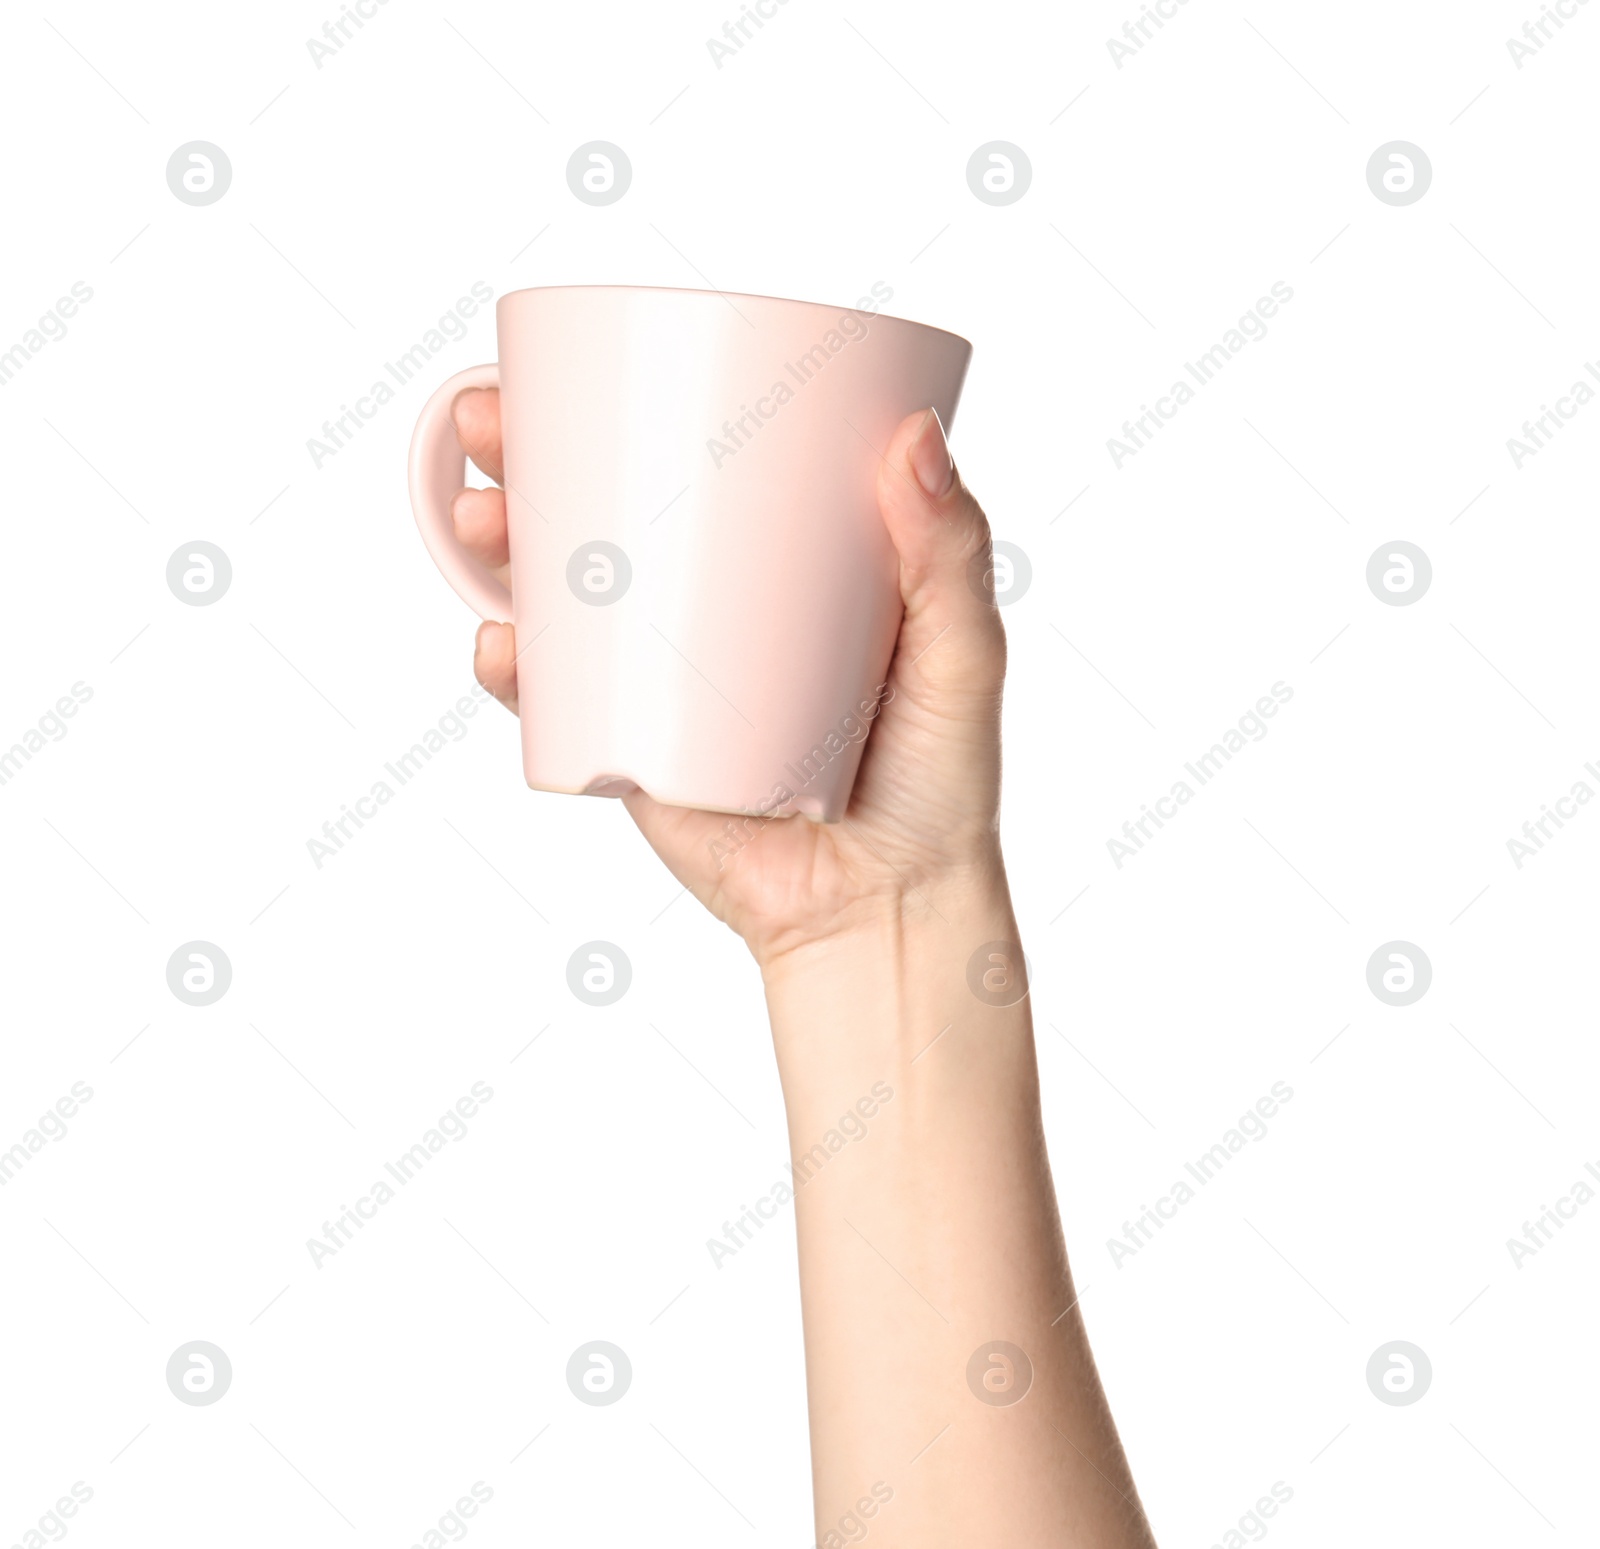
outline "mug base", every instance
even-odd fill
[[[757,820],[802,816],[812,822],[832,824],[842,821],[843,812],[828,812],[821,797],[801,797],[774,809],[730,806],[656,791],[646,791],[652,798],[663,805],[722,814],[732,817]],[[597,775],[582,786],[556,785],[527,779],[529,789],[551,794],[592,796],[617,799],[646,788],[637,780],[624,774]]]

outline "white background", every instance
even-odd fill
[[[1519,870],[1505,843],[1600,758],[1592,679],[1597,406],[1518,470],[1505,443],[1596,360],[1593,89],[1600,5],[1586,6],[1520,71],[1506,48],[1532,4],[1187,5],[1119,69],[1106,45],[1136,6],[930,8],[792,0],[720,70],[707,49],[733,4],[427,8],[391,0],[319,70],[306,47],[332,7],[88,6],[7,12],[2,351],[80,280],[94,298],[0,390],[6,494],[0,747],[20,739],[78,681],[93,697],[0,791],[5,970],[0,1150],[81,1080],[95,1095],[0,1194],[0,1544],[18,1541],[77,1479],[95,1491],[69,1532],[89,1544],[412,1544],[479,1479],[495,1492],[470,1531],[486,1543],[763,1545],[812,1542],[795,1256],[788,1217],[717,1270],[705,1240],[781,1176],[787,1149],[757,975],[740,944],[683,897],[615,804],[527,792],[511,719],[493,706],[320,871],[305,844],[470,688],[471,618],[430,565],[407,509],[403,458],[416,410],[437,380],[496,353],[487,312],[319,471],[305,444],[469,289],[603,281],[717,287],[849,304],[883,280],[893,313],[962,332],[976,349],[952,443],[999,536],[1027,552],[1033,585],[1009,606],[1005,839],[1034,989],[1050,1149],[1087,1322],[1138,1481],[1162,1544],[1215,1544],[1276,1480],[1294,1490],[1268,1536],[1291,1543],[1591,1543],[1599,1200],[1518,1269],[1505,1243],[1597,1162],[1593,880],[1600,812],[1588,806]],[[466,1135],[320,1270],[305,1245],[478,1080],[494,1090]],[[1106,1244],[1278,1080],[1294,1090],[1269,1132],[1120,1269]],[[1116,468],[1105,443],[1279,280],[1294,298],[1148,448]],[[1225,772],[1119,870],[1106,843],[1279,680],[1294,697]],[[629,1352],[634,1386],[614,1407],[579,1405],[563,1380],[569,1353],[596,1338]],[[199,1338],[229,1353],[233,1386],[215,1407],[180,1405],[163,1378],[170,1353]],[[164,582],[169,555],[202,538],[231,557],[232,587],[213,607],[183,607]],[[566,958],[596,937],[627,951],[633,988],[603,1011],[567,991]],[[1382,1405],[1365,1384],[1368,1356],[1395,1339],[1428,1352],[1433,1386],[1414,1406]],[[167,190],[167,158],[191,139],[220,144],[234,169],[225,198],[192,208]],[[1365,584],[1368,556],[1398,538],[1429,554],[1433,585],[1413,606],[1386,607]],[[234,977],[220,1002],[194,1009],[167,990],[167,959],[194,938],[223,947]],[[573,198],[566,159],[594,138],[627,150],[633,186],[606,209]],[[1367,958],[1399,938],[1432,960],[1427,996],[1395,1009],[1367,989]],[[1024,148],[1033,183],[1005,208],[968,191],[966,160],[991,139]],[[1432,187],[1402,208],[1369,191],[1367,158],[1396,138],[1426,150]]]

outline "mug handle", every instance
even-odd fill
[[[512,622],[512,601],[509,589],[465,549],[456,536],[449,507],[452,499],[465,483],[466,457],[457,440],[450,412],[455,399],[464,389],[499,387],[499,366],[493,363],[466,369],[449,378],[430,396],[419,416],[409,450],[409,492],[417,525],[430,555],[459,596],[486,621]]]

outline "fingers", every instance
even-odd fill
[[[509,624],[485,621],[477,632],[474,656],[474,673],[479,683],[514,714],[518,710],[514,628]]]
[[[499,392],[497,388],[469,388],[457,395],[452,406],[452,417],[459,443],[478,468],[498,483],[503,481],[502,441],[500,423]]]
[[[468,487],[461,490],[453,497],[450,509],[456,536],[474,557],[492,569],[505,566],[510,562],[505,493],[499,487],[482,489]]]
[[[937,413],[930,408],[908,417],[895,431],[879,470],[878,491],[881,514],[900,558],[901,588],[906,611],[896,658],[896,670],[928,689],[993,696],[1004,675],[1005,643],[994,595],[988,520],[954,468]]]
[[[510,562],[504,490],[467,488],[458,491],[451,501],[451,516],[456,536],[474,556],[491,569],[499,569]],[[458,442],[479,469],[498,483],[503,480],[502,446],[498,389],[466,389],[455,398],[451,411]],[[473,669],[478,682],[513,713],[518,709],[514,628],[506,623],[484,622],[476,634]]]

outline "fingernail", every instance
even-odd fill
[[[935,498],[942,497],[951,487],[954,472],[953,463],[938,415],[933,408],[929,408],[910,446],[909,458],[918,482],[928,495]]]
[[[464,399],[472,395],[484,393],[487,389],[471,387],[462,390],[456,394],[451,404],[451,420],[453,424],[459,423],[458,415]]]

